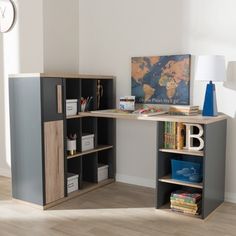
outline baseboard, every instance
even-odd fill
[[[135,176],[131,176],[119,174],[117,174],[116,177],[116,181],[124,183],[137,185],[146,187],[155,188],[155,180],[152,179],[142,178]]]
[[[0,168],[0,176],[9,177],[10,179],[11,175],[11,171],[8,169],[6,169]]]
[[[227,202],[236,203],[236,193],[234,193],[226,192],[225,195],[225,201]]]

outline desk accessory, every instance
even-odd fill
[[[97,94],[96,92],[97,98],[97,109],[101,108],[100,107],[101,99],[103,95],[103,85],[101,84],[101,80],[98,80],[97,83]]]
[[[93,97],[91,96],[92,97],[87,97],[86,99],[82,97],[81,98],[80,103],[81,107],[81,111],[84,112],[89,110]]]
[[[67,150],[69,154],[70,155],[74,155],[76,152],[77,147],[76,143],[77,135],[75,134],[70,134],[67,139]]]
[[[119,106],[121,110],[123,110],[134,111],[135,109],[135,96],[122,96],[124,97],[120,97],[120,104]]]
[[[196,65],[195,80],[208,81],[209,81],[206,88],[204,103],[202,115],[205,116],[217,116],[218,114],[217,108],[216,95],[215,84],[212,83],[212,81],[218,82],[222,82],[226,80],[226,76],[225,61],[224,56],[216,55],[204,55],[202,56],[198,56],[196,59]]]

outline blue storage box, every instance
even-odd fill
[[[172,175],[172,179],[180,180],[182,181],[195,182],[197,183],[202,181],[202,167],[201,163],[185,161],[171,159]]]

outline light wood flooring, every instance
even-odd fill
[[[159,236],[236,236],[236,204],[225,203],[219,208],[205,221],[186,216],[182,216],[154,209],[154,191],[153,189],[118,183],[114,183],[71,200],[48,210],[44,211],[11,200],[10,179],[4,177],[0,177],[0,236],[60,236],[64,235],[73,236],[133,236],[149,236],[147,235]]]

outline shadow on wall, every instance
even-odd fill
[[[223,86],[229,89],[235,90],[236,92],[236,61],[230,61],[229,63],[228,61],[227,74],[227,80],[224,82]]]

